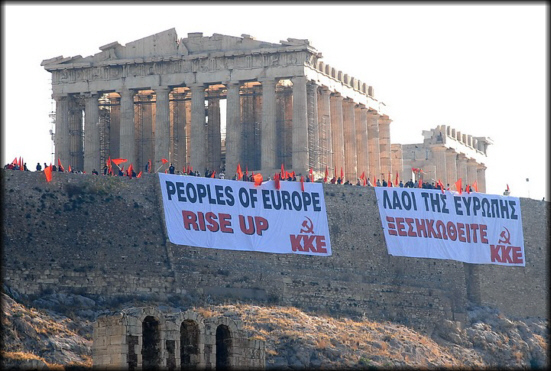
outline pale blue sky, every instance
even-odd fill
[[[108,5],[104,3],[77,5],[73,3],[52,5],[3,3],[4,50],[3,71],[4,104],[2,157],[5,163],[21,155],[32,170],[38,162],[50,162],[52,149],[49,131],[52,127],[48,114],[52,110],[50,76],[40,65],[42,60],[58,56],[91,55],[99,52],[99,47],[114,41],[123,44],[175,27],[180,38],[191,32],[202,32],[206,37],[216,33],[237,36],[248,34],[261,41],[278,42],[289,37],[309,40],[323,55],[326,62],[374,87],[376,98],[387,104],[392,120],[391,143],[417,143],[422,141],[422,132],[444,123],[472,136],[489,136],[496,143],[488,149],[487,192],[501,194],[508,183],[514,196],[542,199],[547,193],[547,90],[548,50],[547,7],[545,3],[525,5],[492,4],[488,5],[461,4],[391,5],[353,3],[345,5],[295,5],[278,3],[241,5],[219,3],[207,5]]]

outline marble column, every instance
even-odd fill
[[[241,111],[239,90],[240,86],[240,82],[225,82],[227,89],[226,116],[226,177],[230,179],[236,174],[237,165],[241,160],[242,139],[241,130]]]
[[[379,115],[374,111],[368,111],[367,115],[368,129],[368,141],[369,159],[369,163],[370,179],[376,178],[377,179],[381,179],[381,182],[384,175],[381,171],[380,162],[380,155],[379,132],[379,128],[378,121]]]
[[[98,94],[94,92],[95,93],[89,93],[85,95],[85,133],[84,140],[85,138],[84,149],[84,171],[89,174],[95,169],[99,172],[102,167],[100,163],[100,127]]]
[[[136,163],[132,166],[139,172],[140,168],[145,170],[145,165],[150,159],[152,162],[152,171],[155,171],[158,167],[155,161],[155,138],[154,133],[156,109],[156,103],[154,102],[152,94],[138,94],[135,98],[135,106],[138,113],[135,117],[136,123],[135,127],[137,131],[136,134],[137,152]]]
[[[308,129],[308,138],[309,168],[311,168],[315,171],[320,171],[319,159],[320,157],[319,134],[318,109],[318,85],[313,82],[307,82],[307,107]]]
[[[357,177],[356,131],[355,128],[355,104],[352,99],[345,99],[343,102],[343,134],[344,138],[345,166],[344,170],[345,174],[345,179],[349,181],[353,184],[355,184]]]
[[[276,96],[275,92],[276,80],[269,78],[259,80],[262,82],[262,116],[261,139],[261,170],[266,173],[263,175],[268,176],[273,170],[277,168],[276,159],[276,155],[277,147],[276,143],[277,139],[276,120]]]
[[[344,173],[345,166],[343,124],[343,97],[336,93],[331,95],[330,103],[331,119],[331,127],[333,162],[334,173],[330,174],[330,178],[336,173],[338,178],[341,173],[341,168]]]
[[[191,130],[190,161],[194,171],[198,171],[202,177],[204,175],[206,164],[206,145],[205,122],[205,105],[204,84],[195,84],[190,86],[191,94]]]
[[[170,132],[169,97],[170,89],[166,87],[159,87],[155,89],[156,97],[155,133],[155,158],[153,168],[155,170],[159,169],[163,170],[168,166],[161,167],[163,158],[172,162],[172,158],[170,158],[169,150],[170,146]],[[143,160],[147,161],[149,160],[144,158]]]
[[[116,97],[114,93],[109,95],[110,100],[111,108],[109,116],[109,147],[107,157],[116,158],[121,158],[120,153],[120,117],[121,107],[120,103],[121,99],[119,93]]]
[[[131,164],[138,166],[135,163],[135,138],[134,115],[134,97],[135,91],[130,89],[123,89],[120,93],[121,97],[120,122],[120,157],[126,159],[127,159],[126,168]]]
[[[68,120],[69,124],[69,144],[70,158],[63,164],[66,170],[70,166],[76,170],[82,171],[84,164],[83,137],[83,121],[82,123],[84,105],[81,105],[80,95],[69,95],[69,116]]]
[[[388,174],[392,172],[391,163],[391,153],[390,130],[390,124],[391,120],[385,116],[383,116],[378,119],[379,125],[379,135],[380,157],[380,172],[388,179]]]
[[[55,149],[55,162],[53,165],[57,165],[59,160],[63,162],[69,161],[70,156],[69,133],[69,124],[68,120],[69,116],[69,97],[66,95],[54,95],[53,97],[56,102],[56,112],[55,135],[54,139]]]
[[[457,153],[452,149],[447,149],[445,153],[446,153],[446,175],[445,186],[449,185],[450,189],[454,189],[453,186],[455,182],[459,179],[458,175],[457,166]]]
[[[486,187],[485,170],[487,169],[485,165],[483,164],[479,164],[477,170],[477,181],[478,191],[481,193],[486,193]]]
[[[439,180],[443,182],[446,182],[447,173],[446,170],[446,153],[445,155],[446,148],[441,145],[431,146],[432,158],[433,156],[433,162],[435,166],[436,171],[435,176],[435,185]],[[443,185],[446,186],[447,182]]]
[[[307,81],[305,76],[292,77],[293,87],[293,103],[292,156],[292,168],[298,176],[300,174],[306,176],[308,172],[309,159],[308,146],[308,128],[307,105],[306,83]]]
[[[467,174],[468,184],[472,186],[477,180],[477,175],[478,163],[473,159],[469,159],[467,162]]]
[[[404,175],[403,160],[403,150],[401,144],[393,143],[395,144],[391,144],[391,165],[393,173],[393,178],[395,179],[397,173],[398,175],[398,185],[401,180],[404,183],[408,181],[411,173],[411,168],[408,174]]]
[[[359,105],[356,108],[355,116],[356,132],[356,147],[357,167],[357,171],[358,177],[365,172],[365,176],[369,178],[369,166],[368,149],[367,116],[367,108]]]
[[[464,187],[467,183],[468,185],[467,174],[467,159],[465,155],[460,153],[457,157],[457,171],[458,175],[457,180],[462,179],[462,187]]]
[[[186,131],[186,111],[184,98],[184,94],[181,93],[175,94],[174,95],[173,107],[172,124],[172,160],[175,164],[176,169],[182,171],[185,166],[187,166],[186,155],[187,148],[186,141],[187,132]]]
[[[206,166],[209,170],[216,171],[219,175],[221,166],[221,126],[220,103],[220,90],[207,89],[209,96],[208,103],[208,119],[206,128],[207,134],[207,143]]]
[[[327,88],[323,87],[320,90],[319,113],[320,129],[320,148],[322,149],[320,163],[322,167],[320,170],[325,174],[325,166],[327,166],[329,173],[333,175],[332,142],[330,99],[330,92]],[[328,176],[329,179],[332,178]]]

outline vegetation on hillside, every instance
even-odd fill
[[[464,328],[455,322],[445,321],[430,338],[402,325],[389,322],[379,323],[368,319],[356,320],[313,315],[292,307],[264,306],[245,304],[227,304],[193,308],[205,317],[221,315],[240,320],[252,338],[266,341],[266,369],[306,369],[318,368],[331,369],[354,368],[479,368],[545,368],[548,362],[547,353],[549,341],[547,320],[537,319],[512,320],[489,308],[472,308],[469,312],[469,322]],[[46,309],[28,308],[17,302],[6,294],[2,294],[2,342],[2,368],[20,368],[79,369],[91,367],[92,321],[76,314],[61,304],[54,308]],[[81,305],[87,302],[85,298],[64,297],[64,303],[79,301]],[[105,309],[90,308],[87,313],[104,313]],[[70,314],[71,319],[58,313]],[[121,308],[131,304],[120,303]],[[141,303],[146,306],[154,303]]]

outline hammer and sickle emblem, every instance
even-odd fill
[[[510,233],[506,227],[504,227],[505,230],[501,232],[500,237],[500,241],[499,239],[498,243],[502,243],[508,245],[510,245]]]
[[[314,232],[313,230],[314,226],[312,221],[307,217],[305,218],[308,220],[304,220],[302,223],[302,227],[306,228],[304,229],[301,228],[300,233],[309,233],[313,234]]]

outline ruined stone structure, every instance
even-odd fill
[[[449,184],[451,190],[456,190],[455,183],[458,179],[462,178],[462,185],[473,185],[476,181],[478,188],[478,192],[486,193],[485,160],[487,156],[487,147],[494,143],[489,137],[475,137],[462,133],[454,128],[444,125],[440,125],[433,129],[423,132],[424,139],[423,143],[403,145],[393,145],[393,160],[401,158],[403,170],[401,178],[405,181],[409,179],[417,180],[421,179],[429,183],[441,180],[445,186]],[[424,172],[412,172],[412,168],[422,169]]]
[[[191,310],[183,312],[165,312],[153,307],[131,308],[107,315],[100,316],[94,324],[92,356],[94,368],[110,368],[134,370],[139,369],[237,369],[241,370],[265,368],[265,342],[261,340],[249,339],[240,321],[224,317],[213,317],[205,318],[200,314]]]
[[[52,73],[53,97],[56,101],[55,158],[87,172],[102,167],[107,158],[124,158],[141,170],[150,158],[154,161],[154,171],[161,167],[163,159],[168,159],[179,170],[188,165],[203,173],[205,168],[218,171],[224,170],[232,177],[238,165],[266,175],[273,175],[282,164],[290,171],[305,175],[310,168],[319,174],[327,167],[331,174],[343,168],[346,180],[355,181],[360,173],[378,177],[391,171],[390,117],[384,112],[384,104],[375,99],[372,87],[322,61],[322,55],[306,40],[288,38],[278,44],[258,41],[248,35],[237,37],[215,34],[207,38],[200,33],[189,33],[187,38],[178,38],[174,28],[121,46],[117,41],[101,47],[101,52],[91,56],[58,57],[42,61],[45,69]]]

